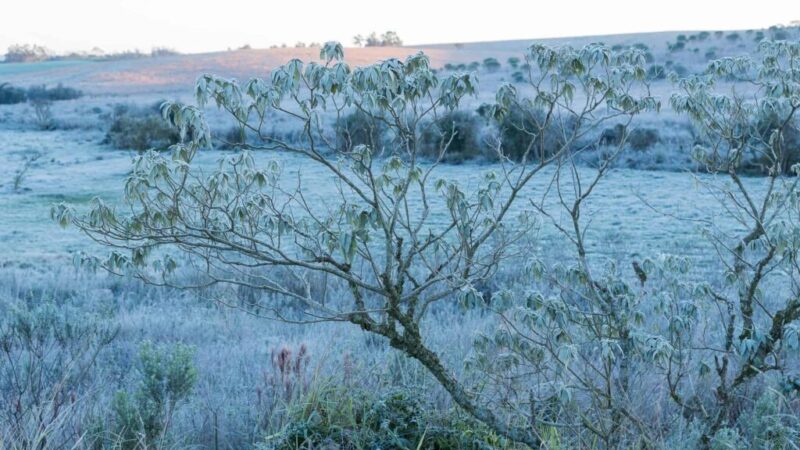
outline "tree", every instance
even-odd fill
[[[724,209],[741,229],[735,235],[709,223],[707,233],[723,264],[725,283],[719,286],[703,283],[696,287],[695,296],[705,304],[712,305],[717,315],[702,321],[690,314],[680,317],[688,329],[683,333],[670,335],[672,346],[678,349],[670,359],[670,369],[666,372],[673,399],[690,414],[704,421],[703,443],[707,446],[715,434],[738,417],[737,397],[751,382],[773,371],[781,374],[781,383],[789,392],[798,391],[797,376],[787,372],[791,354],[796,353],[800,314],[800,267],[797,262],[800,245],[795,237],[800,230],[796,212],[800,210],[797,176],[799,166],[786,164],[798,151],[786,143],[785,132],[795,125],[800,102],[800,76],[795,68],[800,61],[800,44],[777,41],[760,44],[760,61],[749,58],[724,58],[710,63],[706,74],[693,76],[679,82],[679,91],[670,99],[674,109],[689,115],[702,133],[704,140],[695,148],[694,157],[710,171],[724,175],[731,183],[723,185],[706,182]],[[715,351],[690,351],[705,344],[692,339],[691,329],[708,326],[705,332],[717,337]],[[754,163],[761,166],[766,177],[758,190],[743,181],[741,171]],[[714,377],[710,395],[703,395],[702,388],[686,381],[688,372],[696,370]],[[718,80],[741,79],[754,88],[746,94],[718,85]],[[709,397],[713,398],[709,405],[702,402]]]
[[[20,62],[34,62],[46,60],[51,57],[50,52],[44,47],[36,45],[24,44],[16,44],[9,47],[5,56],[5,62],[11,63]]]
[[[297,323],[324,321],[346,322],[386,339],[389,345],[421,364],[461,408],[503,436],[538,448],[541,443],[540,431],[543,424],[536,402],[524,401],[530,414],[495,403],[496,397],[481,395],[469,379],[458,377],[426,339],[426,323],[442,304],[473,301],[481,296],[478,287],[492,278],[504,263],[520,256],[520,249],[537,225],[532,213],[547,210],[545,203],[522,204],[520,196],[533,179],[575,173],[574,156],[588,148],[586,141],[613,121],[627,127],[639,113],[659,107],[645,85],[644,55],[636,49],[617,53],[599,44],[577,49],[531,45],[524,59],[536,68],[530,80],[531,98],[523,97],[512,84],[499,87],[495,102],[484,109],[487,117],[501,121],[513,107],[531,113],[523,128],[537,137],[554,128],[564,136],[554,149],[533,138],[525,149],[513,149],[516,161],[509,159],[501,141],[494,148],[503,169],[485,174],[478,188],[465,192],[457,182],[440,177],[439,165],[420,162],[418,144],[425,123],[457,108],[468,97],[476,94],[477,81],[472,74],[453,74],[440,79],[430,68],[428,59],[423,53],[353,69],[343,62],[343,46],[329,41],[320,51],[321,63],[293,60],[273,71],[268,80],[254,79],[244,84],[210,75],[199,78],[196,89],[198,107],[165,102],[162,116],[180,130],[183,142],[173,147],[172,157],[152,151],[136,158],[124,188],[128,215],[97,199],[88,213],[79,215],[65,203],[54,207],[52,217],[62,225],[73,224],[94,240],[114,249],[106,259],[83,254],[81,263],[135,276],[151,284],[190,288],[204,286],[245,286],[268,293],[273,300],[293,302],[295,308],[288,312],[277,303],[262,305],[272,318]],[[336,192],[326,194],[326,206],[312,206],[307,185],[282,178],[278,162],[258,163],[250,151],[228,157],[207,177],[196,169],[195,156],[212,142],[202,109],[211,100],[262,142],[249,150],[291,152],[322,168],[334,179]],[[388,129],[390,145],[376,149],[362,144],[347,147],[333,160],[326,151],[337,147],[333,133],[321,118],[326,115],[336,118],[355,110]],[[264,131],[264,123],[275,113],[300,123],[304,135],[296,142],[287,142]],[[580,190],[571,211],[577,222],[581,203],[610,167],[610,158],[598,168],[593,181]],[[201,269],[191,279],[179,276],[178,266]],[[441,140],[437,161],[448,153],[449,141]],[[325,279],[326,289],[314,287]]]

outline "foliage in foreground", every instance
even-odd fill
[[[427,411],[429,407],[412,393],[403,391],[390,392],[379,397],[360,392],[349,392],[339,389],[328,389],[314,392],[294,405],[289,418],[290,422],[281,433],[267,438],[264,448],[279,450],[334,448],[343,450],[358,449],[458,449],[483,450],[505,448],[513,448],[510,443],[498,437],[479,424],[467,417],[460,417],[455,413],[449,416],[438,416]]]

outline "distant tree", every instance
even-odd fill
[[[402,46],[402,40],[396,32],[392,31],[387,31],[379,36],[376,32],[370,33],[366,38],[361,35],[356,35],[354,38],[354,44],[358,46],[373,47],[381,47]]]
[[[509,57],[507,61],[508,63],[512,68],[517,69],[520,63],[520,59],[516,57]]]
[[[9,46],[5,58],[5,62],[11,63],[26,62],[33,62],[46,60],[52,56],[50,52],[44,46],[25,44],[17,44]]]
[[[403,42],[397,33],[393,31],[387,31],[381,36],[382,42],[381,41],[382,46],[402,46]]]

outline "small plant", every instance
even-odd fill
[[[144,342],[140,348],[138,374],[141,380],[138,389],[132,394],[125,391],[118,392],[114,399],[112,407],[114,414],[115,433],[122,449],[131,449],[140,448],[163,447],[176,409],[190,394],[197,380],[197,372],[193,365],[194,349],[182,344],[177,344],[171,348],[157,347],[149,342]]]
[[[55,126],[52,111],[51,112],[52,101],[45,99],[40,98],[36,99],[31,99],[29,103],[33,107],[34,111],[35,122],[38,128],[42,130],[52,130]]]
[[[520,58],[516,57],[508,57],[507,62],[512,69],[516,69],[518,68],[521,61]]]
[[[30,168],[34,162],[40,158],[41,154],[37,152],[24,158],[23,163],[19,169],[17,169],[13,178],[13,192],[20,192],[24,181]]]

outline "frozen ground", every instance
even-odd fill
[[[100,63],[71,61],[35,64],[0,64],[0,80],[21,86],[64,83],[87,92],[80,100],[54,103],[53,115],[60,124],[58,131],[38,131],[30,105],[0,106],[0,315],[19,304],[36,305],[52,301],[65,311],[74,308],[87,317],[96,314],[120,330],[116,341],[100,357],[85,401],[94,414],[107,417],[114,392],[134,386],[137,348],[144,339],[162,343],[185,342],[197,347],[198,386],[175,420],[175,436],[186,436],[185,447],[208,448],[219,438],[231,448],[246,448],[281,424],[263,425],[264,415],[279,415],[281,407],[262,399],[261,393],[276,390],[271,353],[284,346],[293,349],[305,343],[311,356],[309,381],[333,379],[343,385],[376,390],[403,385],[429,395],[446,407],[446,399],[419,367],[357,329],[332,323],[300,327],[262,320],[246,311],[221,307],[201,292],[186,293],[148,287],[119,278],[73,271],[71,253],[100,251],[73,228],[62,230],[49,219],[50,205],[64,201],[83,209],[94,195],[118,204],[134,152],[115,150],[102,143],[113,106],[121,103],[152,104],[163,99],[190,100],[195,77],[204,71],[241,79],[265,75],[269,69],[295,56],[306,60],[318,57],[315,49],[255,50]],[[667,111],[656,120],[664,141],[640,158],[643,167],[663,167],[673,171],[650,171],[621,168],[612,171],[591,198],[583,217],[591,217],[589,251],[625,261],[666,252],[689,256],[698,263],[698,273],[718,269],[706,240],[698,239],[699,229],[711,223],[725,231],[736,227],[723,213],[703,183],[725,183],[725,179],[674,170],[685,165],[688,150],[670,136],[679,136],[683,125]],[[437,68],[447,63],[468,63],[494,56],[504,67],[495,73],[480,71],[482,102],[491,99],[495,86],[512,78],[506,59],[521,56],[529,41],[436,45],[413,48],[347,49],[349,63],[358,65],[424,50]],[[717,56],[740,54],[754,50],[753,34],[741,30],[738,43],[715,35],[680,52],[667,51],[667,42],[674,43],[681,32],[552,40],[547,43],[580,45],[600,39],[611,45],[647,44],[659,64],[670,60],[696,72],[706,63],[705,52],[715,47]],[[444,309],[428,323],[432,348],[447,350],[447,366],[460,371],[474,335],[495,323],[481,312]],[[277,157],[287,174],[300,173],[320,206],[333,191],[330,177],[320,168],[306,164],[297,157],[280,154],[257,153],[258,162]],[[439,175],[468,185],[494,166],[478,163],[440,167]],[[556,259],[565,247],[552,226],[545,225],[538,246],[545,258]],[[546,172],[523,193],[527,198],[539,196],[550,177]],[[199,158],[201,168],[210,168],[226,151],[204,151]],[[656,93],[665,98],[672,86],[665,80],[654,83]],[[223,130],[218,112],[209,111],[211,122]],[[744,181],[758,191],[763,179],[748,178]],[[14,180],[30,159],[24,176]]]

